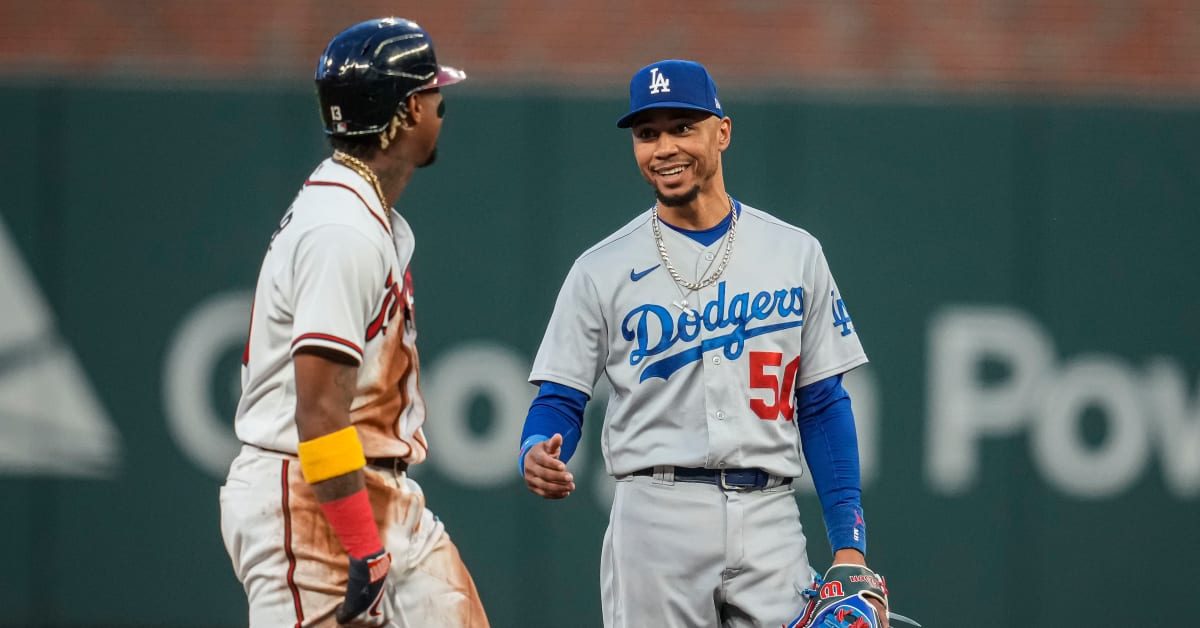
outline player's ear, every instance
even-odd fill
[[[422,117],[429,114],[428,101],[426,98],[422,97],[422,93],[418,92],[410,96],[411,102],[410,107],[415,111],[419,111]]]
[[[732,119],[728,117],[723,117],[719,123],[720,125],[718,131],[718,149],[722,152],[728,148],[731,142]]]
[[[430,117],[441,117],[437,115],[438,105],[441,101],[440,97],[437,89],[417,92],[409,96],[407,100],[408,109],[411,113],[411,121],[413,125],[419,124],[424,119]]]
[[[400,128],[404,130],[409,130],[414,127],[419,119],[419,114],[417,109],[420,105],[420,100],[415,93],[408,96],[399,110]]]

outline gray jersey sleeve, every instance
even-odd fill
[[[608,327],[596,286],[578,262],[570,270],[561,289],[543,339],[536,356],[529,380],[533,382],[550,381],[571,387],[591,396],[594,386],[605,366],[608,352]]]
[[[811,268],[813,275],[808,283],[812,288],[805,314],[805,322],[802,328],[802,359],[796,385],[801,387],[847,371],[866,362],[867,358],[842,296],[839,291],[822,250],[817,247]]]

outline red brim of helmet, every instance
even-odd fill
[[[460,69],[449,66],[439,66],[439,71],[437,75],[424,89],[429,89],[438,88],[461,82],[467,78],[466,72]]]

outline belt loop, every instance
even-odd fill
[[[660,465],[654,467],[654,474],[653,476],[655,484],[669,485],[673,485],[675,482],[674,467],[670,465]]]

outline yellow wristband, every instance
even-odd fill
[[[363,468],[366,463],[361,444],[356,430],[352,425],[341,430],[298,444],[298,453],[304,478],[310,484],[329,479]]]

